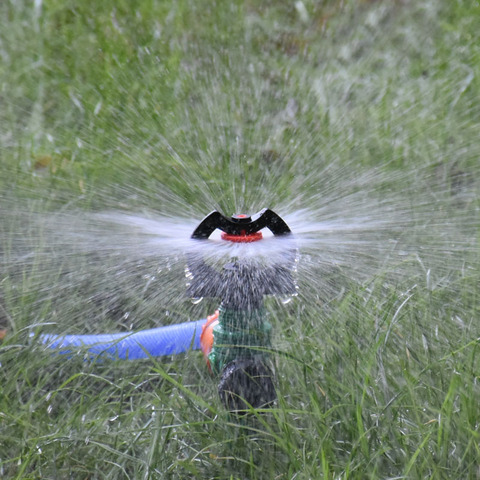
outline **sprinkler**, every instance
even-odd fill
[[[293,274],[297,250],[290,248],[280,265],[264,266],[250,258],[240,258],[225,264],[220,272],[207,264],[201,255],[188,255],[188,272],[191,282],[188,288],[188,294],[193,297],[218,297],[221,302],[217,312],[206,320],[200,339],[201,345],[211,372],[220,376],[218,391],[224,406],[231,411],[243,411],[251,407],[257,408],[271,406],[276,399],[272,370],[269,366],[268,352],[271,348],[271,328],[263,302],[265,295],[294,295],[297,289]],[[221,238],[225,241],[237,243],[251,243],[263,240],[262,229],[267,228],[276,236],[290,236],[291,232],[287,224],[273,210],[265,209],[252,216],[238,214],[228,218],[215,211],[206,216],[191,235],[194,240],[205,241],[217,229],[222,231]]]

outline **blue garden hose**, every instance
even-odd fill
[[[49,348],[54,349],[61,354],[72,354],[75,349],[85,347],[92,355],[104,356],[116,359],[132,360],[183,353],[189,350],[195,350],[200,348],[200,337],[206,318],[197,321],[189,322],[129,333],[78,335],[41,334],[39,337],[41,342]]]

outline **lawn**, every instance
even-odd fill
[[[261,479],[480,479],[480,160],[480,8],[476,2],[457,0],[212,2],[205,0],[3,1],[0,5],[0,325],[8,333],[0,346],[0,478],[148,479],[163,478]],[[182,236],[211,210],[253,213],[268,206],[285,218],[299,239],[298,296],[285,305],[275,297],[265,300],[273,328],[278,401],[274,408],[239,418],[226,412],[218,399],[216,380],[210,376],[200,352],[138,361],[85,361],[84,352],[62,358],[45,349],[34,335],[43,332],[87,333],[148,328],[203,318],[217,307],[215,298],[193,303],[185,296],[184,257],[171,230]],[[171,241],[171,248],[156,251],[144,233],[104,220],[110,212],[156,222]]]

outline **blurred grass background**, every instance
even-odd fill
[[[480,84],[479,5],[469,1],[303,1],[295,2],[130,1],[9,1],[0,2],[0,188],[2,205],[1,320],[13,333],[0,347],[0,475],[9,478],[213,478],[252,479],[479,478],[480,434],[478,251]],[[387,172],[379,193],[393,191],[428,205],[460,228],[472,235],[471,247],[456,257],[457,267],[432,285],[429,268],[392,286],[380,277],[368,284],[347,283],[347,293],[329,303],[289,304],[283,311],[271,306],[282,348],[296,356],[277,359],[279,405],[270,412],[240,422],[224,413],[198,352],[178,358],[129,364],[87,364],[80,355],[63,362],[27,342],[28,326],[60,314],[69,328],[86,301],[81,290],[61,306],[39,302],[36,281],[43,268],[40,259],[11,279],[10,254],[23,235],[33,235],[26,222],[31,212],[122,210],[133,212],[156,211],[200,218],[215,207],[229,213],[281,206],[289,210],[317,206],[318,196],[350,191],[341,179],[364,173],[380,168]],[[426,236],[421,227],[428,222],[420,203],[415,235],[420,248]],[[56,296],[54,274],[43,280],[52,297]],[[430,268],[443,269],[440,255]]]

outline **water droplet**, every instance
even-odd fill
[[[294,294],[289,295],[282,298],[281,296],[280,299],[280,300],[283,305],[286,305],[290,303],[294,298],[298,296],[298,293],[294,293]]]

